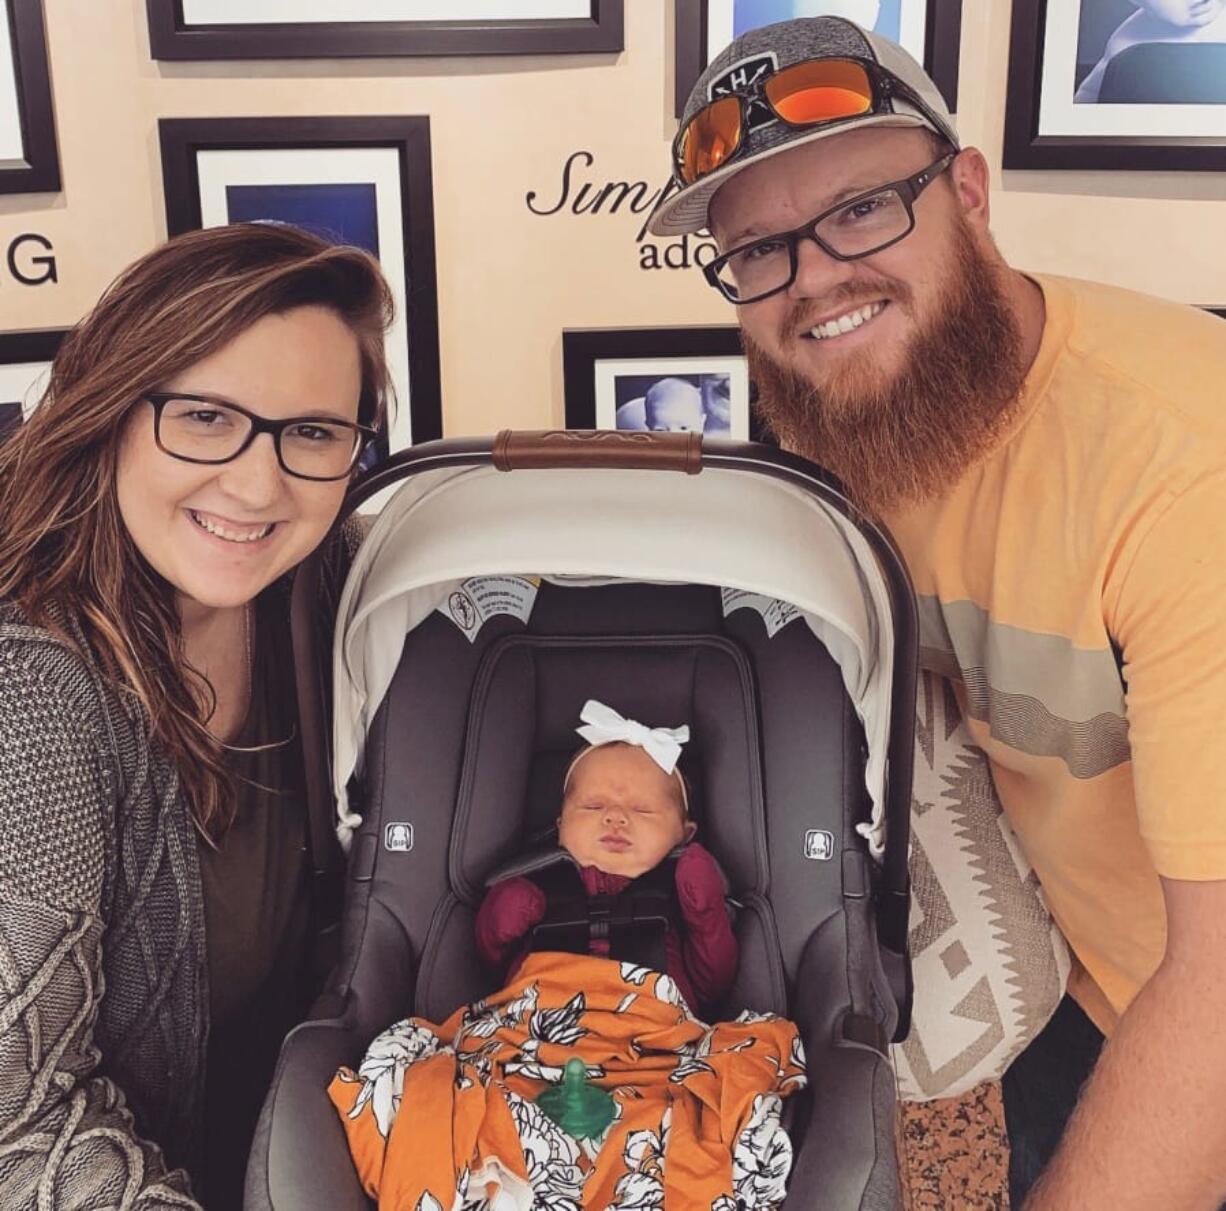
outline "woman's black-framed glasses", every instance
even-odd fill
[[[765,103],[776,119],[795,129],[843,123],[871,114],[890,112],[891,99],[896,96],[924,114],[935,131],[947,132],[947,125],[914,89],[872,60],[847,57],[803,60],[750,83],[745,89],[718,97],[695,113],[679,130],[673,142],[672,153],[675,177],[682,186],[690,186],[737,157],[745,148],[752,105]],[[954,142],[952,132],[944,135]]]
[[[154,437],[159,450],[181,461],[202,464],[222,464],[238,458],[261,433],[271,433],[280,466],[290,476],[315,481],[331,481],[347,477],[355,467],[366,442],[377,433],[368,426],[316,415],[307,415],[278,420],[265,419],[232,402],[204,395],[173,392],[148,392],[144,396],[154,408]]]
[[[703,267],[708,282],[735,305],[754,303],[788,288],[795,281],[799,262],[798,246],[801,239],[811,239],[828,255],[843,262],[859,259],[883,250],[905,238],[915,227],[914,203],[926,187],[950,166],[959,153],[950,152],[915,174],[840,202],[793,230],[758,239],[728,251]]]

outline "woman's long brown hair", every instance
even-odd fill
[[[133,692],[147,713],[152,737],[174,762],[194,820],[207,838],[217,839],[233,820],[237,802],[219,745],[204,724],[212,692],[184,657],[175,591],[141,556],[121,519],[115,483],[118,444],[128,413],[141,396],[218,349],[262,317],[306,305],[326,305],[347,324],[360,344],[362,382],[358,420],[367,425],[381,424],[389,391],[383,340],[393,312],[391,294],[375,260],[359,249],[336,245],[289,225],[254,223],[202,230],[176,238],[130,266],[113,282],[89,315],[67,334],[54,360],[47,389],[28,421],[0,447],[0,598],[16,603],[30,620],[71,639],[61,621],[64,610],[77,618],[92,655],[112,682]]]

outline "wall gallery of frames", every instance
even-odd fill
[[[393,450],[431,438],[559,426],[696,428],[743,437],[756,434],[732,308],[707,286],[699,269],[714,251],[705,235],[662,241],[645,234],[645,219],[667,181],[670,143],[685,95],[709,58],[744,30],[788,17],[833,12],[893,37],[922,59],[955,111],[963,142],[981,147],[993,169],[993,231],[1016,266],[1103,280],[1205,306],[1226,306],[1226,0],[453,0],[0,0],[0,430],[20,423],[34,406],[61,333],[83,315],[117,271],[171,234],[242,219],[289,220],[367,249],[381,261],[398,302],[397,323],[387,338],[400,407],[388,441]]]

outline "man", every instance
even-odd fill
[[[1206,314],[1119,290],[1011,270],[989,237],[989,168],[979,151],[961,148],[936,87],[901,48],[836,18],[784,22],[740,37],[702,75],[688,101],[673,154],[678,187],[653,215],[652,231],[672,235],[709,226],[722,252],[705,273],[737,308],[763,417],[786,446],[834,470],[860,506],[885,520],[906,557],[920,601],[922,665],[948,677],[1012,825],[1077,960],[1068,988],[1089,1019],[1069,1001],[1004,1079],[1015,1207],[1046,1162],[1026,1211],[1212,1208],[1226,1196],[1226,765],[1226,560],[1226,326]],[[1092,1068],[1067,1129],[1063,1120]]]

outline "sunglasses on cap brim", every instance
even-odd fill
[[[683,186],[690,186],[734,159],[744,147],[749,106],[760,99],[780,122],[798,129],[850,121],[868,114],[891,113],[890,100],[896,96],[919,110],[940,133],[946,126],[911,88],[873,61],[850,58],[824,58],[802,61],[774,73],[739,92],[720,97],[703,107],[679,130],[673,144],[674,172]]]

